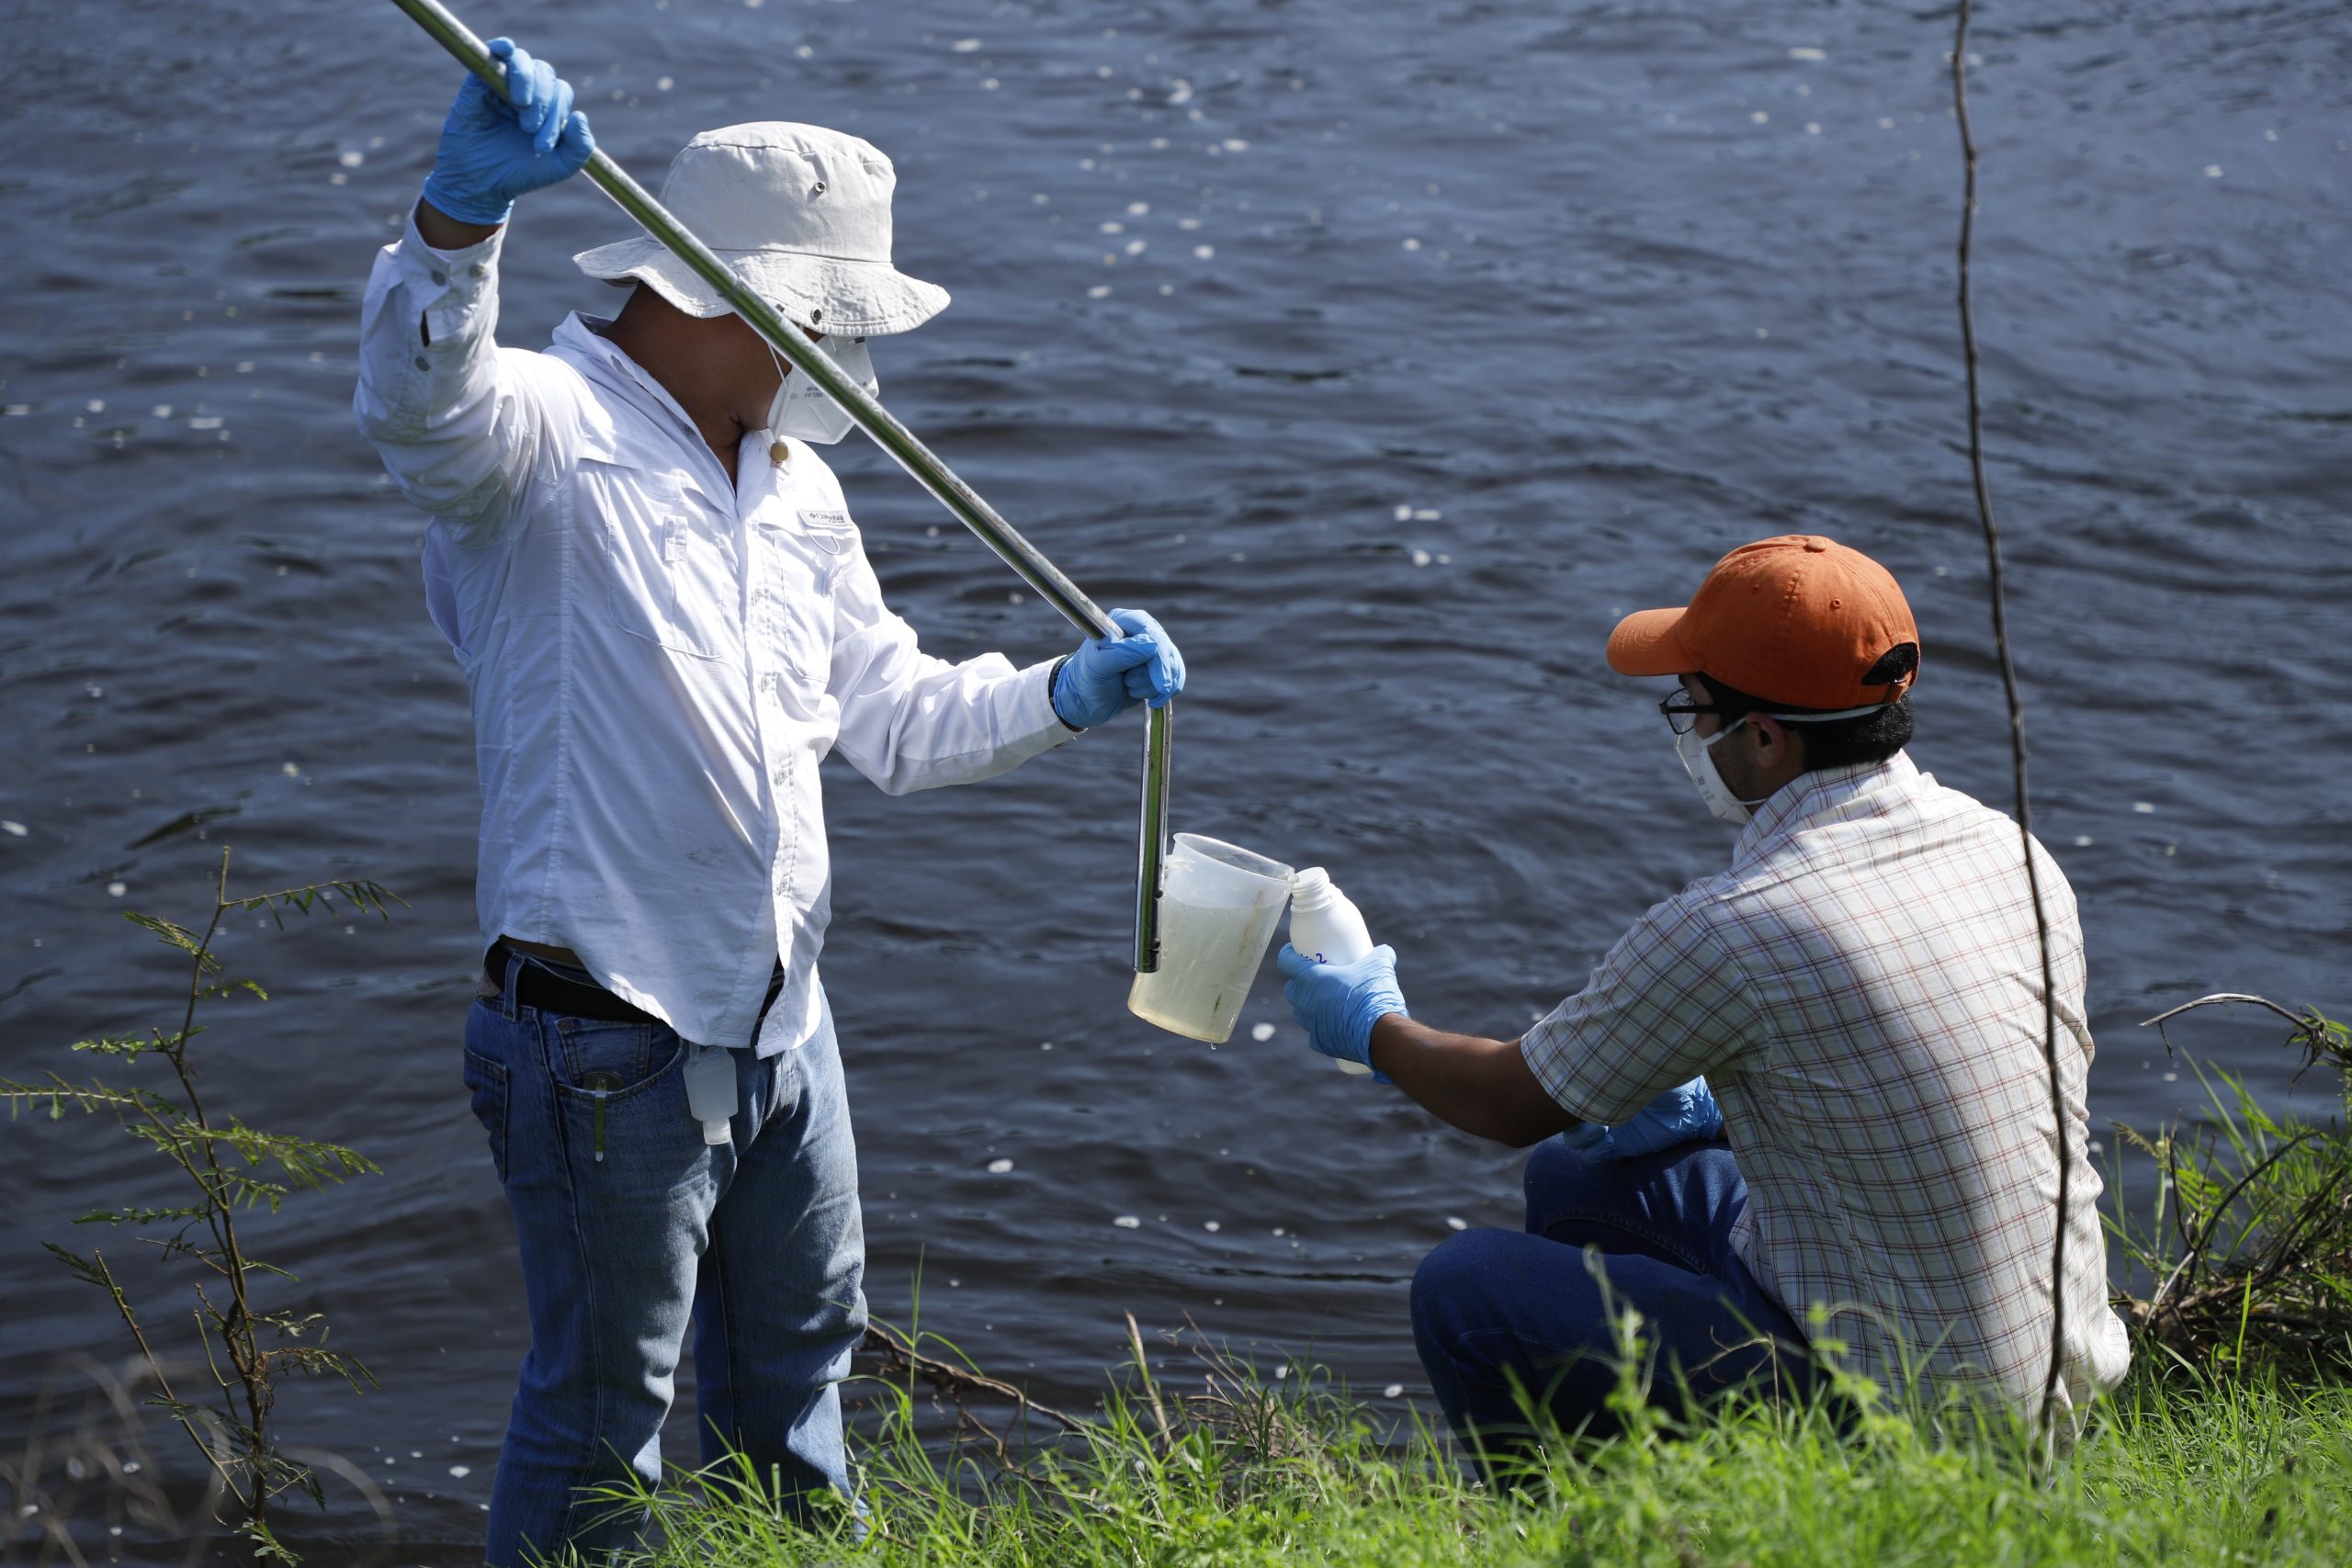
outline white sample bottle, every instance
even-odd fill
[[[1356,962],[1371,953],[1374,944],[1361,911],[1330,880],[1325,868],[1317,866],[1299,870],[1292,878],[1289,942],[1300,953],[1317,962],[1341,964]],[[1334,1057],[1338,1067],[1350,1074],[1365,1075],[1372,1069],[1354,1062]]]

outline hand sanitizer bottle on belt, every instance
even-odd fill
[[[1318,962],[1341,964],[1353,962],[1368,955],[1374,946],[1361,911],[1332,882],[1325,869],[1318,866],[1300,870],[1293,876],[1289,933],[1289,943],[1301,953]],[[1335,1063],[1342,1071],[1358,1075],[1369,1074],[1370,1067],[1336,1057]]]

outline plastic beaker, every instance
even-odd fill
[[[1196,834],[1175,834],[1159,897],[1159,951],[1158,969],[1136,975],[1127,1005],[1136,1016],[1179,1035],[1218,1044],[1228,1040],[1289,896],[1292,868],[1238,847]]]

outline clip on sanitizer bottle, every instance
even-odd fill
[[[1369,955],[1374,946],[1361,911],[1330,880],[1326,869],[1318,866],[1301,869],[1292,878],[1289,942],[1299,953],[1317,962],[1350,964]],[[1370,1067],[1337,1057],[1334,1062],[1342,1071],[1358,1075],[1369,1074]]]

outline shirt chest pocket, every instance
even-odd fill
[[[607,609],[620,629],[681,654],[706,660],[740,661],[742,655],[741,570],[730,519],[720,517],[670,479],[620,468],[594,464],[583,466],[582,481],[601,545]]]
[[[844,512],[785,512],[786,521],[762,521],[757,533],[766,558],[761,581],[753,594],[754,632],[769,643],[787,672],[820,691],[829,677],[835,625],[832,597],[835,581],[857,547],[857,532]]]

